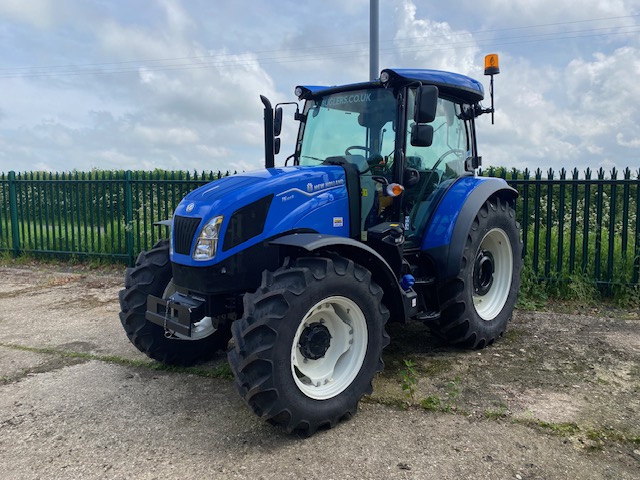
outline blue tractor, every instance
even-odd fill
[[[163,223],[171,226],[170,238],[141,253],[135,266],[126,270],[125,289],[120,292],[121,321],[131,342],[149,357],[168,364],[186,365],[207,359],[231,345],[227,355],[238,392],[254,413],[273,424],[308,435],[356,413],[358,401],[372,390],[372,379],[383,368],[382,351],[389,342],[386,322],[422,321],[439,337],[460,347],[484,348],[504,333],[516,302],[522,264],[522,246],[514,209],[517,192],[503,180],[474,176],[481,161],[477,148],[475,118],[494,109],[482,108],[483,84],[467,76],[434,70],[385,69],[376,81],[334,87],[300,86],[294,91],[304,107],[294,113],[299,126],[294,152],[282,166],[274,167],[274,155],[279,149],[283,110],[262,97],[265,108],[266,169],[226,177],[194,190],[181,201],[170,220]],[[498,73],[497,63],[488,62],[488,74]]]

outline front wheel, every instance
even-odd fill
[[[235,347],[229,352],[228,358],[236,379],[236,388],[249,406],[257,415],[273,424],[282,425],[288,432],[297,431],[309,436],[322,427],[333,427],[340,419],[353,415],[362,396],[371,393],[373,376],[384,368],[380,353],[389,342],[384,326],[390,314],[382,303],[382,289],[372,281],[370,271],[348,259],[335,255],[297,259],[294,265],[282,268],[273,273],[265,272],[261,286],[255,293],[244,296],[244,317],[231,326]]]
[[[120,319],[129,339],[134,346],[151,358],[166,364],[186,366],[213,358],[219,350],[226,348],[230,335],[229,325],[220,321],[216,327],[211,317],[204,317],[193,325],[191,338],[176,334],[167,337],[163,328],[146,320],[147,300],[148,295],[167,298],[175,292],[172,277],[172,270],[169,254],[169,241],[161,240],[150,251],[140,253],[135,266],[127,269],[125,277],[125,289],[121,290],[119,296],[121,308]]]
[[[457,277],[445,283],[439,290],[441,306],[441,319],[432,326],[434,332],[452,344],[468,348],[482,348],[493,343],[497,338],[503,334],[512,315],[521,281],[522,257],[522,246],[519,229],[512,206],[505,200],[497,196],[487,200],[480,209],[469,230],[461,261],[461,269]]]

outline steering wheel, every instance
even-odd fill
[[[450,149],[439,157],[437,161],[432,168],[433,169],[434,169],[447,157],[452,154],[454,154],[458,155],[459,159],[462,159],[463,157],[466,153],[464,150],[460,149]]]
[[[352,145],[354,146],[350,146],[345,149],[345,155],[349,155],[353,154],[349,151],[351,150],[361,150],[365,152],[370,156],[374,153],[372,149],[368,147],[364,146]]]
[[[364,151],[367,155],[366,160],[369,166],[366,170],[359,173],[363,174],[375,169],[379,173],[384,173],[386,165],[384,163],[384,159],[381,154],[366,146],[362,146],[354,145],[355,146],[350,146],[345,149],[345,155],[352,155],[351,150],[360,150]]]
[[[450,149],[441,155],[431,168],[429,169],[430,171],[429,175],[422,185],[420,191],[417,196],[414,197],[417,203],[421,202],[426,200],[426,195],[427,191],[430,186],[431,180],[434,175],[438,175],[437,170],[436,170],[439,165],[444,159],[453,154],[457,154],[459,158],[463,158],[466,153],[463,149]],[[439,178],[436,183],[440,183],[443,179]]]

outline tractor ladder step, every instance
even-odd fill
[[[439,311],[429,311],[425,312],[422,312],[415,316],[416,320],[423,321],[421,322],[429,323],[440,319],[440,315],[441,316]]]
[[[436,277],[419,277],[415,279],[415,285],[425,286],[434,285],[435,285],[436,281]]]

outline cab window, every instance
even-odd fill
[[[465,160],[472,155],[466,122],[460,118],[461,105],[445,98],[439,98],[435,120],[431,124],[434,130],[432,144],[427,147],[412,146],[410,139],[411,127],[413,123],[413,112],[415,96],[415,89],[410,89],[408,99],[406,154],[406,167],[416,169],[419,173],[419,182],[405,191],[404,196],[405,233],[408,247],[418,246],[421,244],[426,223],[440,194],[458,177],[465,173]]]

